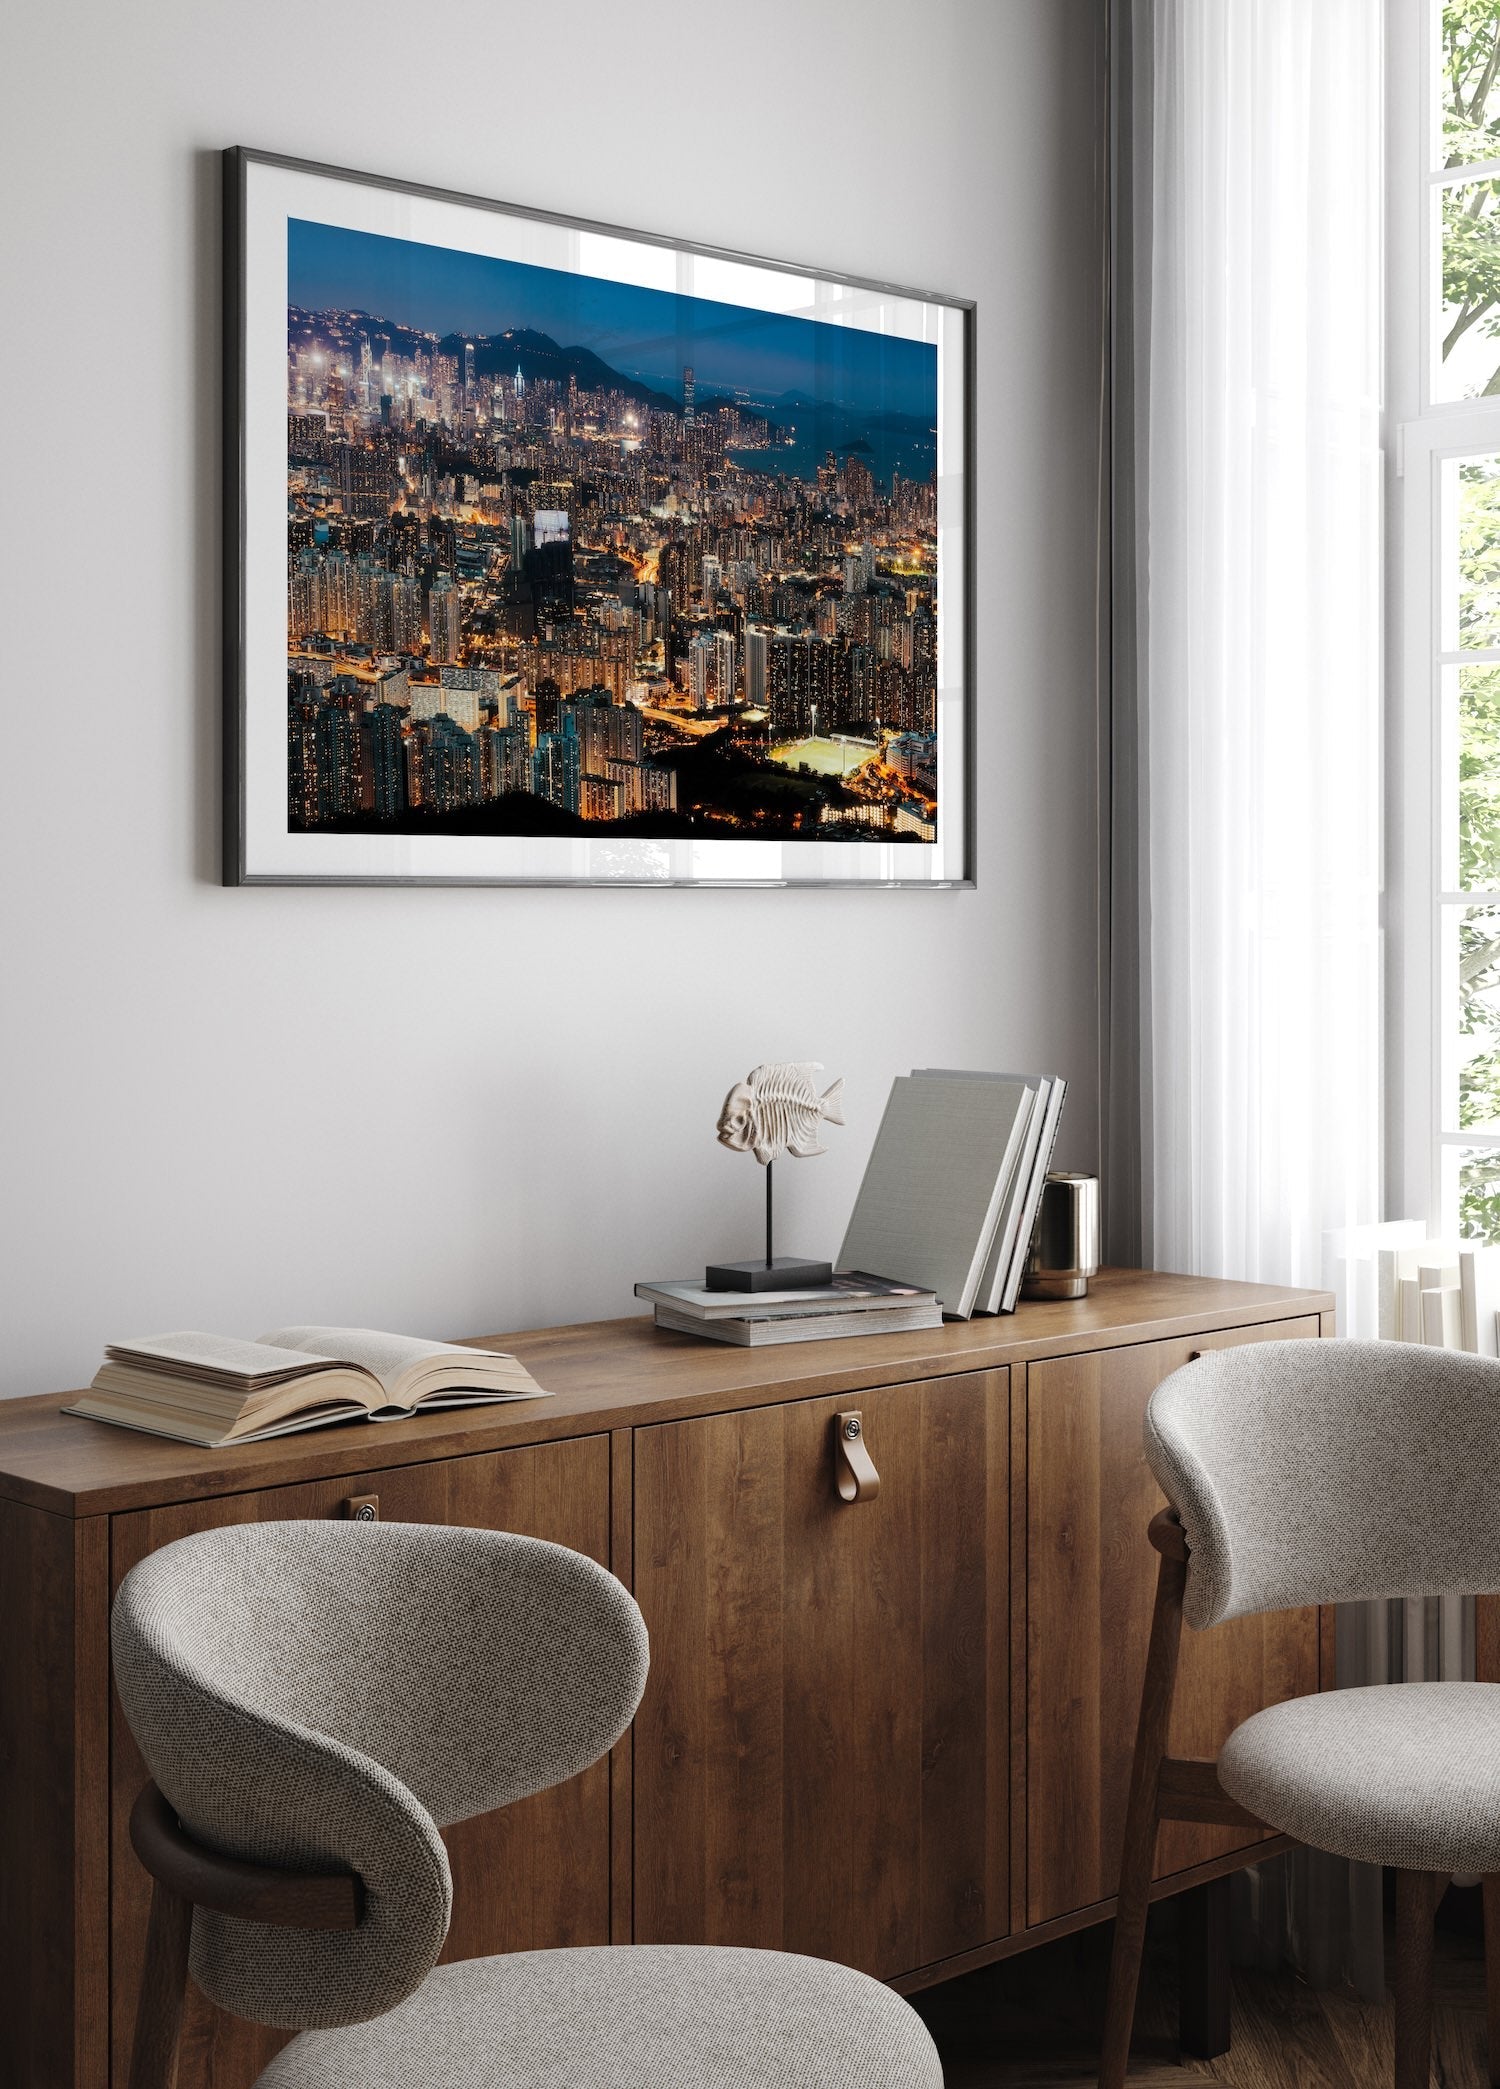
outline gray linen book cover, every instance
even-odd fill
[[[1047,1076],[936,1068],[913,1069],[916,1076],[971,1081],[1021,1082],[1028,1091],[1029,1103],[1012,1164],[1008,1169],[975,1296],[974,1311],[981,1314],[999,1314],[1009,1271],[1014,1258],[1024,1203],[1042,1137],[1053,1081]]]
[[[934,1290],[949,1316],[969,1317],[998,1210],[1029,1112],[1030,1097],[1024,1081],[959,1081],[910,1075],[895,1079],[838,1258],[839,1268],[859,1268]]]

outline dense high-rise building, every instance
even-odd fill
[[[351,694],[330,695],[318,706],[316,728],[317,814],[320,824],[354,815],[361,809],[362,747],[360,729],[362,706],[358,697]]]
[[[667,812],[677,810],[677,781],[675,768],[643,763],[640,770],[641,810],[648,812]]]
[[[362,809],[372,812],[378,819],[395,820],[405,809],[405,764],[402,740],[403,711],[390,703],[378,703],[359,718],[362,743]]]
[[[644,725],[643,717],[633,705],[618,705],[602,692],[565,701],[562,706],[561,729],[572,731],[579,742],[583,774],[608,775],[611,760],[638,761],[642,756]]]
[[[722,705],[732,702],[735,691],[735,641],[732,633],[720,631],[714,634],[714,684],[717,701]]]
[[[351,561],[342,549],[334,548],[328,552],[323,562],[323,629],[331,636],[344,639],[353,638],[355,631],[355,605]]]
[[[695,424],[695,384],[693,366],[685,366],[683,373],[683,425],[690,427]]]
[[[752,625],[745,630],[745,699],[752,708],[764,709],[767,698],[767,634],[763,628]]]
[[[713,696],[712,683],[714,650],[713,635],[700,631],[691,638],[688,649],[688,685],[694,709],[701,712],[710,708]]]
[[[837,688],[837,648],[812,636],[774,638],[769,647],[769,705],[773,735],[800,736],[827,729],[834,719]]]
[[[339,486],[342,511],[347,516],[384,520],[389,513],[396,494],[395,474],[388,453],[346,443],[339,446]]]
[[[550,677],[544,677],[536,682],[533,697],[533,712],[537,739],[558,729],[562,690],[557,680]]]
[[[435,664],[458,663],[461,657],[461,639],[460,596],[451,574],[439,571],[433,582],[428,597],[429,656]]]
[[[320,634],[324,627],[322,562],[316,550],[309,548],[298,552],[291,562],[289,577],[288,618],[289,635],[293,640]]]
[[[578,809],[585,820],[613,820],[622,817],[625,809],[625,794],[622,782],[617,778],[592,775],[583,775],[580,780]]]
[[[557,731],[543,734],[539,737],[532,761],[534,794],[570,812],[579,811],[581,775],[578,739],[573,733]]]
[[[475,740],[443,713],[409,727],[406,739],[408,796],[413,805],[431,812],[452,812],[480,801],[479,751]]]
[[[468,731],[478,731],[482,713],[488,714],[492,722],[503,726],[508,723],[508,701],[502,689],[502,677],[497,670],[474,666],[450,666],[440,669],[440,683],[445,698],[442,708]]]
[[[316,688],[298,675],[290,678],[291,688],[288,723],[288,818],[293,827],[315,826],[319,820],[317,724],[318,706]]]

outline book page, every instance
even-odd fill
[[[282,1330],[260,1339],[269,1344],[294,1347],[322,1358],[348,1363],[370,1371],[390,1398],[401,1401],[411,1380],[422,1374],[422,1367],[442,1358],[458,1380],[489,1370],[489,1360],[504,1353],[366,1329],[329,1327],[302,1327]]]
[[[314,1352],[294,1343],[252,1341],[201,1331],[180,1331],[106,1345],[106,1357],[123,1362],[177,1366],[186,1375],[208,1375],[250,1380],[289,1375],[322,1367],[330,1359],[327,1351]]]

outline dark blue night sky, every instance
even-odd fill
[[[490,335],[526,327],[550,335],[560,346],[589,348],[615,369],[677,395],[683,366],[693,366],[699,391],[741,389],[768,403],[790,390],[870,416],[893,411],[935,423],[937,411],[936,348],[923,343],[417,243],[293,219],[288,222],[288,302],[308,310],[351,309],[436,334]]]

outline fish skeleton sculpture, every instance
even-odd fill
[[[824,1120],[843,1125],[842,1102],[843,1078],[838,1078],[820,1097],[811,1076],[823,1070],[820,1062],[773,1062],[759,1065],[727,1095],[718,1120],[718,1141],[735,1151],[751,1151],[763,1167],[785,1152],[794,1157],[811,1157],[828,1151],[817,1136]]]

